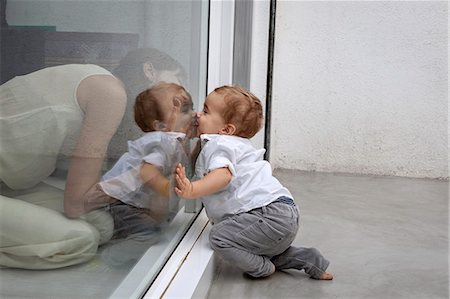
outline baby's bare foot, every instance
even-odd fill
[[[321,280],[331,280],[333,279],[333,275],[331,273],[325,272],[318,278]]]

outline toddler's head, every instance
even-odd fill
[[[260,100],[252,93],[238,86],[223,86],[216,89],[208,95],[205,102],[203,111],[198,114],[198,126],[197,130],[199,134],[221,134],[232,135],[247,138],[253,137],[260,129],[262,125],[263,117],[262,106]]]
[[[140,127],[143,132],[162,131],[170,131],[187,133],[192,128],[193,114],[193,104],[191,96],[182,86],[172,83],[161,82],[140,93],[136,98],[134,108],[135,122]]]

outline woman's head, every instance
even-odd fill
[[[193,113],[193,103],[190,95],[182,86],[172,83],[161,82],[148,89],[140,93],[136,98],[134,108],[135,122],[140,127],[143,132],[162,131],[172,131],[185,133],[192,129]]]
[[[120,79],[124,84],[127,91],[128,97],[133,99],[142,91],[161,81],[183,85],[186,78],[186,74],[182,65],[177,61],[167,54],[154,48],[141,48],[129,52],[125,57],[120,60],[119,66],[112,71],[114,75]]]
[[[115,158],[118,154],[127,150],[127,145],[126,140],[139,138],[142,134],[142,130],[134,123],[134,103],[137,95],[154,85],[160,81],[173,82],[182,85],[176,82],[182,82],[186,81],[186,74],[181,64],[167,54],[156,49],[152,48],[140,48],[129,52],[126,56],[121,59],[119,66],[114,69],[112,73],[123,82],[128,98],[125,114],[119,127],[110,144],[111,156]]]
[[[262,105],[258,98],[250,92],[238,86],[223,86],[216,89],[207,96],[203,111],[198,114],[198,130],[199,134],[222,134],[233,135],[248,138],[252,137],[261,129],[263,118]]]

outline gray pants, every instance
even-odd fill
[[[294,239],[298,230],[298,210],[297,205],[276,201],[269,205],[230,217],[214,225],[209,236],[211,246],[215,252],[227,261],[241,269],[248,274],[254,277],[262,277],[270,275],[276,270],[291,269],[303,270],[313,278],[319,278],[330,264],[320,253],[317,249],[290,246]]]

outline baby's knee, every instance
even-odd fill
[[[47,262],[53,265],[52,267],[59,267],[77,264],[88,261],[94,257],[97,252],[99,244],[100,234],[95,228],[88,224],[84,223],[76,228],[71,228],[61,240],[57,242],[58,244],[49,245],[49,249],[47,254],[36,254]]]
[[[209,235],[209,242],[212,249],[216,251],[219,251],[224,248],[230,247],[226,241],[221,235],[219,231],[217,230],[212,229]]]

